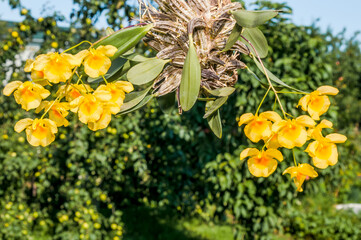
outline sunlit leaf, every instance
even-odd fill
[[[225,88],[221,88],[210,90],[206,88],[206,91],[213,95],[214,96],[223,97],[231,95],[235,90],[235,88],[231,87],[223,87]]]
[[[99,46],[104,45],[112,45],[118,48],[118,50],[111,59],[114,59],[118,57],[132,48],[142,39],[153,26],[153,24],[148,24],[150,25],[142,26],[137,26],[129,28],[119,30],[110,35],[103,38],[94,44],[93,47],[96,48]]]
[[[219,98],[213,102],[211,106],[207,108],[205,115],[204,114],[203,118],[207,118],[215,112],[227,101],[228,97],[223,97]]]
[[[124,112],[129,110],[141,102],[146,96],[152,87],[152,85],[141,91],[136,92],[132,92],[128,94],[126,94],[126,96],[124,100],[124,102],[120,109],[120,112]]]
[[[201,68],[200,64],[195,47],[193,43],[193,39],[192,36],[189,36],[189,48],[187,56],[185,60],[182,73],[182,77],[180,87],[180,101],[183,111],[187,111],[191,109],[197,100],[200,88],[201,76]]]
[[[262,32],[262,31],[257,28],[244,28],[242,34],[246,39],[250,41],[256,50],[260,58],[265,58],[268,54],[268,44],[267,40]],[[249,48],[253,55],[257,55],[256,54],[253,48],[248,42],[243,39],[240,40],[245,43]]]
[[[265,67],[268,77],[269,75],[270,80],[271,80],[277,83],[278,84],[291,89],[299,92],[304,92],[302,91],[301,91],[295,88],[288,85],[282,81],[278,78],[266,68]],[[261,64],[256,58],[255,56],[253,59],[260,71],[265,74],[265,73]]]
[[[152,59],[153,58],[149,58],[145,57],[142,55],[138,53],[132,53],[130,54],[126,54],[122,55],[122,57],[135,62],[142,62],[147,61]]]
[[[269,20],[273,18],[278,15],[278,11],[272,10],[251,11],[243,10],[236,10],[238,11],[233,11],[232,13],[238,25],[243,26],[241,27],[252,28],[257,27],[265,23]]]
[[[229,37],[228,38],[225,48],[222,51],[224,52],[230,50],[235,43],[236,43],[240,36],[242,31],[242,27],[237,24],[236,23]]]
[[[155,58],[140,63],[136,65],[129,70],[127,74],[127,79],[132,83],[136,85],[142,85],[147,83],[155,79],[162,71],[166,63],[170,62],[169,61],[156,58]]]
[[[221,122],[220,113],[218,109],[217,111],[207,118],[208,123],[210,127],[210,128],[213,132],[218,138],[222,138],[222,126]]]
[[[176,99],[175,92],[171,92],[171,93],[158,97],[157,96],[157,101],[160,108],[164,113],[169,114],[175,109],[175,105]]]
[[[153,99],[154,96],[152,95],[148,95],[146,96],[136,105],[132,108],[126,111],[125,111],[118,113],[118,115],[122,115],[130,113],[134,111],[138,110],[144,106],[148,103],[149,103],[151,99]]]

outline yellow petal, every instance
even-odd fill
[[[4,87],[3,92],[3,94],[6,96],[10,96],[12,92],[16,90],[22,83],[21,81],[14,81],[9,83]]]
[[[84,100],[84,96],[81,96],[77,98],[70,102],[70,110],[75,113],[78,112],[79,106],[83,101]]]
[[[286,120],[281,120],[283,121],[275,122],[272,126],[272,132],[277,132],[282,128],[285,126],[286,126],[287,122]]]
[[[347,139],[347,137],[341,134],[333,133],[334,134],[330,134],[325,137],[327,139],[331,142],[334,143],[344,143]]]
[[[323,95],[337,95],[339,92],[340,91],[336,88],[329,86],[322,86],[318,88],[317,91],[318,91]]]
[[[316,124],[316,122],[310,117],[306,115],[301,115],[303,116],[300,116],[296,118],[296,122],[301,125],[308,127],[314,127]]]
[[[252,119],[253,121],[254,115],[251,113],[247,113],[243,114],[240,118],[238,125],[240,126],[251,121]]]
[[[33,123],[33,119],[27,118],[25,119],[20,120],[15,124],[14,129],[15,131],[19,133],[29,126]]]
[[[333,127],[333,123],[325,119],[321,121],[320,124],[319,123],[317,127],[322,128],[331,128]]]
[[[300,106],[301,106],[301,107],[303,111],[307,111],[308,106],[307,108],[307,106],[310,99],[310,95],[307,95],[305,96],[300,99],[297,107]]]
[[[87,50],[83,50],[79,52],[75,55],[75,58],[79,59],[77,60],[81,62],[82,62],[86,56],[87,57],[89,55],[89,51]]]
[[[102,101],[107,101],[111,100],[112,96],[110,92],[105,90],[100,90],[98,89],[93,93],[96,98]]]
[[[94,57],[90,55],[91,56],[86,57],[84,63],[84,70],[86,74],[92,78],[96,78],[98,77],[106,74],[111,65],[111,61],[107,56],[99,57],[100,56]]]
[[[244,158],[254,156],[259,154],[261,152],[258,149],[254,148],[248,148],[244,150],[243,150],[240,155],[240,160],[243,160]]]
[[[26,60],[26,61],[24,69],[25,72],[31,72],[33,68],[34,64],[34,60],[30,59]]]
[[[118,81],[114,83],[116,87],[121,89],[125,92],[128,93],[134,90],[134,88],[132,84],[132,83],[125,81]]]
[[[289,168],[285,169],[283,173],[282,173],[283,175],[288,173],[289,174],[291,175],[291,179],[292,178],[297,175],[297,167],[287,167]]]
[[[104,46],[100,46],[95,50],[109,57],[112,57],[118,50],[117,48],[111,45],[108,45]]]
[[[313,141],[315,142],[310,143],[306,149],[305,152],[309,152],[308,153],[311,157],[315,157],[316,155],[316,151],[319,144],[319,142],[317,141]]]
[[[48,63],[50,59],[49,56],[50,56],[54,53],[51,53],[47,54],[42,54],[36,57],[35,61],[34,62],[33,69],[37,71],[43,71],[46,66]]]
[[[35,113],[39,113],[45,108],[49,105],[49,101],[43,101],[39,106],[35,111]]]
[[[327,160],[316,157],[314,157],[312,158],[313,162],[313,165],[316,167],[320,169],[326,169],[329,165]]]
[[[271,175],[277,168],[277,164],[278,165],[277,161],[273,159],[269,159],[267,164],[268,165],[258,164],[256,159],[254,158],[250,158],[247,162],[250,173],[254,176],[259,177],[267,177]]]
[[[55,122],[49,119],[44,119],[43,121],[47,124],[50,129],[52,133],[57,133],[58,131],[58,130],[57,126]]]
[[[274,158],[281,162],[282,160],[283,162],[283,156],[281,152],[276,149],[271,149],[273,148],[266,150],[265,154],[266,152],[266,156],[267,155],[272,158]]]
[[[68,62],[69,65],[70,63],[71,68],[75,67],[76,66],[80,66],[83,60],[83,58],[81,58],[83,54],[83,50],[79,56],[75,56],[71,54],[65,53],[61,53],[60,55],[64,60]]]
[[[300,173],[307,176],[314,178],[318,176],[318,174],[311,165],[310,165],[306,163],[304,164],[300,164],[298,167]]]
[[[261,117],[265,118],[274,122],[278,122],[283,120],[282,119],[279,114],[273,111],[267,111],[262,113],[261,112],[260,117]]]

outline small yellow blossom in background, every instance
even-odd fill
[[[18,38],[19,34],[18,32],[14,31],[11,33],[11,36],[14,38]]]
[[[307,111],[314,120],[319,120],[321,115],[325,113],[328,109],[330,105],[330,101],[329,98],[325,95],[337,95],[339,91],[335,88],[330,86],[323,86],[321,87],[320,87],[315,91],[303,97],[299,100],[298,106],[302,106],[301,107],[303,111]]]
[[[40,85],[29,81],[22,83],[24,82],[18,81],[15,81],[8,83],[3,90],[3,94],[7,96],[10,96],[12,92],[14,92],[14,96],[17,103],[22,105],[22,108],[26,110],[27,111],[31,109],[34,109],[38,107],[43,99],[47,98],[50,94],[50,92]]]
[[[21,15],[26,15],[28,12],[28,10],[24,8],[21,10]]]
[[[4,51],[8,51],[9,50],[9,46],[8,45],[4,45],[3,48]]]
[[[66,53],[48,53],[46,54],[42,54],[35,58],[33,69],[37,71],[42,71],[44,74],[44,78],[53,83],[65,82],[67,80],[73,75],[72,70],[75,66],[80,66],[83,60],[83,55],[73,55]]]
[[[70,108],[69,103],[65,102],[43,101],[40,106],[36,109],[36,113],[38,113],[42,110],[44,109],[49,112],[49,119],[55,122],[57,126],[58,127],[65,126],[65,127],[69,125],[69,121],[65,118],[69,115],[68,111]]]
[[[278,164],[276,160],[275,161],[276,158],[279,162],[283,161],[283,157],[281,152],[275,149],[269,149],[265,151],[259,151],[258,149],[254,148],[248,148],[244,150],[243,150],[240,155],[240,160],[243,160],[244,158],[251,157],[248,161],[248,167],[251,174],[257,177],[267,177],[273,173],[276,169]]]
[[[245,134],[251,141],[256,143],[262,139],[264,140],[269,138],[270,137],[272,133],[271,129],[272,127],[272,122],[270,121],[277,122],[282,120],[282,119],[276,112],[270,111],[269,111],[261,113],[258,117],[256,113],[255,117],[252,113],[246,113],[241,116],[238,124],[240,126],[244,124],[247,124],[244,130]]]
[[[116,53],[118,49],[115,47],[111,45],[107,45],[105,46],[101,46],[96,49],[91,48],[88,52],[86,49],[84,53],[85,57],[83,65],[84,65],[84,70],[87,75],[93,78],[96,78],[105,74],[106,74],[111,65],[111,60],[108,58],[111,57]]]
[[[283,173],[283,175],[288,173],[294,180],[294,182],[297,188],[297,191],[301,192],[303,191],[302,186],[303,182],[307,179],[312,178],[314,178],[318,176],[317,172],[315,171],[313,167],[306,163],[307,164],[300,164],[296,167],[290,167],[286,169]]]
[[[291,120],[282,120],[275,123],[272,127],[272,131],[278,134],[278,141],[281,146],[286,148],[291,149],[295,147],[302,147],[306,143],[307,139],[307,132],[305,127],[314,127],[316,124],[314,120],[308,116],[304,115]]]
[[[56,42],[52,42],[51,45],[52,48],[58,48],[58,43]]]
[[[26,133],[28,142],[32,145],[35,146],[43,146],[43,147],[47,146],[52,142],[55,140],[55,135],[58,131],[56,124],[56,123],[48,119],[35,119],[35,120],[28,118],[21,120],[17,122],[14,128],[15,131],[19,133],[26,129]]]
[[[315,141],[309,144],[306,150],[305,151],[312,157],[313,161],[313,165],[317,167],[317,168],[324,169],[328,167],[328,166],[332,166],[336,164],[338,161],[338,154],[337,147],[335,143],[344,143],[347,139],[347,137],[343,135],[335,133],[327,135],[325,138],[323,138]]]

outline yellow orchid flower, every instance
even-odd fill
[[[273,173],[276,169],[278,164],[276,160],[275,161],[276,158],[279,162],[283,161],[283,157],[281,152],[275,149],[269,149],[265,151],[259,151],[258,149],[254,148],[248,148],[244,150],[243,150],[240,155],[240,160],[243,160],[244,158],[251,157],[248,161],[248,167],[250,172],[253,176],[260,177],[267,177]]]
[[[272,126],[272,130],[274,133],[278,133],[278,141],[281,146],[290,149],[296,147],[302,147],[306,143],[307,139],[307,132],[305,127],[314,127],[316,124],[314,120],[308,116],[304,115],[291,120],[290,119],[277,122]]]
[[[66,100],[69,102],[70,102],[83,95],[93,92],[93,89],[87,84],[73,84],[65,86],[67,85],[60,86],[56,94],[57,96],[61,95],[65,95]],[[66,91],[65,89],[66,87]]]
[[[69,114],[68,110],[70,109],[69,103],[65,102],[43,101],[40,106],[36,109],[36,113],[38,113],[43,109],[45,109],[45,111],[49,111],[49,119],[55,122],[57,126],[58,127],[65,126],[66,128],[69,124],[68,120],[66,118]]]
[[[327,95],[337,95],[339,91],[339,90],[333,87],[329,86],[323,86],[321,87],[320,87],[315,91],[303,97],[299,100],[298,106],[302,106],[301,107],[303,111],[307,111],[314,120],[319,120],[320,118],[319,117],[327,111],[330,105],[330,101]]]
[[[282,146],[280,144],[278,141],[278,133],[273,133],[269,139],[265,140],[266,147],[268,148],[272,148],[276,149]]]
[[[312,128],[307,131],[308,135],[309,138],[317,140],[322,139],[323,139],[322,133],[322,129],[326,128],[330,128],[331,129],[333,125],[332,122],[329,121],[324,119],[314,128]]]
[[[100,119],[95,122],[88,122],[88,128],[93,131],[101,130],[102,129],[106,128],[109,124],[110,123],[112,114],[115,114],[119,112],[119,107],[116,103],[108,102],[103,105],[103,111],[101,114]]]
[[[106,91],[110,93],[111,95],[110,103],[111,102],[117,104],[119,108],[118,113],[120,109],[120,108],[123,104],[123,101],[125,97],[125,93],[128,93],[134,90],[134,89],[133,85],[129,82],[125,81],[116,81],[118,82],[109,83],[105,85],[100,85],[97,89],[96,91]]]
[[[328,166],[332,166],[336,164],[338,161],[338,154],[337,147],[335,143],[344,143],[347,139],[347,137],[343,135],[335,133],[331,134],[330,134],[323,138],[310,143],[305,151],[312,157],[313,161],[313,165],[317,167],[317,168],[324,169],[328,167]]]
[[[318,175],[318,174],[311,165],[310,165],[306,163],[304,164],[300,164],[296,167],[290,167],[286,169],[283,173],[283,175],[288,173],[289,174],[291,175],[291,180],[293,177],[294,181],[294,182],[297,188],[297,191],[301,192],[303,191],[302,186],[302,185],[306,179],[312,178],[316,178]]]
[[[38,71],[34,70],[34,60],[30,59],[29,58],[26,62],[24,69],[25,72],[31,72],[31,79],[35,82],[43,86],[49,85],[49,82],[45,79],[44,78],[44,72],[42,71]]]
[[[258,115],[254,116],[252,113],[248,113],[244,114],[240,117],[239,123],[239,127],[240,126],[244,124],[247,124],[245,128],[244,129],[245,134],[251,141],[256,143],[262,139],[264,140],[268,139],[271,136],[272,132],[271,130],[272,126],[272,122],[270,121],[277,122],[282,120],[282,119],[276,112],[270,111],[269,111],[261,113],[258,117]]]
[[[10,96],[13,91],[14,93],[14,97],[17,103],[22,105],[22,108],[28,111],[28,110],[37,108],[41,103],[42,100],[46,98],[50,95],[50,92],[44,88],[44,87],[39,84],[33,83],[29,81],[22,83],[24,82],[18,81],[15,81],[8,83],[3,90],[3,94],[7,96]]]
[[[96,78],[98,77],[106,74],[111,65],[111,60],[108,58],[111,57],[116,53],[118,49],[115,47],[111,45],[107,45],[105,46],[100,46],[96,49],[93,48],[89,50],[85,55],[84,64],[83,62],[84,68],[84,70],[87,75],[92,78]]]
[[[55,135],[58,131],[56,124],[52,121],[48,119],[35,119],[35,120],[28,118],[21,120],[17,122],[14,128],[15,131],[19,133],[25,129],[26,129],[27,141],[33,146],[43,146],[43,147],[47,146],[55,140]]]
[[[52,53],[42,54],[37,57],[36,58],[33,64],[33,69],[36,71],[40,71],[44,73],[44,78],[53,83],[65,82],[67,80],[72,76],[72,69],[77,66],[80,66],[84,58],[84,51],[88,51],[86,50],[80,52],[76,55],[72,55],[67,53],[56,53],[58,52]]]
[[[102,103],[108,101],[111,99],[111,95],[109,92],[105,91],[97,91],[96,93],[92,94],[86,94],[81,96],[70,102],[70,107],[72,112],[77,113],[78,113],[79,117],[79,120],[85,124],[89,122],[96,122],[100,119],[101,115],[103,112],[103,107],[104,103]]]

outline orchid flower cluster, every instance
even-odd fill
[[[74,55],[66,52],[82,44],[83,42],[61,53],[55,52],[51,52],[37,56],[34,60],[27,60],[24,71],[31,73],[31,81],[14,81],[7,84],[3,91],[4,95],[9,96],[14,92],[15,101],[22,106],[21,107],[27,111],[34,109],[36,114],[44,111],[42,116],[36,119],[26,118],[21,120],[16,123],[14,128],[17,133],[26,130],[27,139],[30,144],[34,146],[47,146],[55,140],[55,135],[58,131],[58,127],[70,125],[67,117],[70,111],[78,115],[79,120],[88,126],[93,131],[95,131],[106,128],[110,122],[113,115],[119,112],[125,98],[125,94],[133,91],[133,85],[126,81],[119,81],[108,83],[104,76],[107,72],[111,65],[111,57],[116,53],[118,49],[111,45],[100,46],[94,49],[92,43],[84,41],[92,45],[89,49],[83,50]],[[82,79],[85,75],[94,78],[102,77],[105,83],[98,86],[94,91],[90,85],[84,83]],[[59,84],[55,99],[50,101],[44,101],[51,93],[45,88],[53,84]]]
[[[271,87],[268,90],[255,115],[251,113],[246,113],[241,116],[239,122],[239,126],[246,124],[244,131],[248,139],[255,143],[263,140],[264,144],[263,148],[259,150],[255,148],[248,148],[242,151],[239,158],[242,160],[248,157],[248,168],[251,174],[257,177],[268,177],[277,169],[278,161],[281,162],[285,159],[278,148],[294,149],[303,147],[307,141],[311,141],[305,150],[312,159],[313,164],[316,168],[323,169],[336,164],[338,160],[338,153],[336,143],[342,143],[347,140],[346,136],[336,133],[323,136],[322,129],[327,128],[332,128],[332,123],[325,119],[317,123],[315,122],[320,120],[320,116],[327,112],[330,105],[330,101],[327,95],[337,95],[339,91],[335,88],[330,86],[322,86],[315,91],[302,97],[297,105],[301,107],[303,111],[307,111],[309,115],[302,115],[298,117],[294,117],[286,113],[281,105],[280,105],[284,118],[274,111],[268,111],[258,114],[260,108]],[[310,164],[306,163],[298,164],[293,153],[295,166],[286,169],[282,174],[290,174],[299,192],[303,192],[302,185],[306,179],[318,177],[318,174]],[[276,97],[278,98],[277,92],[275,91]]]

